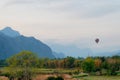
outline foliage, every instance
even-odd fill
[[[37,74],[41,73],[41,74],[58,73],[68,73],[72,75],[73,74],[78,74],[82,72],[84,72],[96,75],[115,75],[119,74],[118,71],[120,71],[120,56],[104,57],[94,57],[80,58],[68,57],[60,59],[56,59],[42,58],[37,58],[35,54],[31,52],[27,51],[23,51],[13,56],[8,59],[7,58],[7,63],[6,67],[8,64],[8,68],[5,69],[9,72],[7,72],[6,75],[17,77],[22,76],[28,76],[26,75],[32,76],[32,73],[36,73]],[[42,68],[44,69],[46,70],[42,70]]]
[[[27,51],[23,51],[15,55],[8,59],[7,60],[8,65],[12,67],[35,67],[38,60],[37,56],[35,56],[35,54],[31,52]]]
[[[10,74],[10,78],[12,75],[12,77],[16,77],[20,79],[29,80],[31,79],[32,75],[31,67],[32,68],[37,66],[38,58],[31,52],[27,51],[23,51],[15,55],[8,59],[7,60],[9,66],[8,67],[8,74]]]
[[[94,60],[91,58],[89,57],[85,59],[82,64],[82,67],[84,71],[89,73],[90,72],[94,71]]]
[[[48,80],[64,80],[61,76],[55,77],[51,76],[46,79]]]
[[[7,65],[6,60],[0,60],[0,67],[8,66]]]

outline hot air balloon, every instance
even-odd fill
[[[98,39],[100,38],[96,38],[95,41],[97,44],[98,44],[100,40]]]

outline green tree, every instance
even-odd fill
[[[82,64],[82,68],[84,71],[90,73],[88,72],[93,72],[94,70],[94,60],[91,58],[89,57],[85,59]]]
[[[64,59],[65,63],[64,61],[65,67],[66,68],[73,68],[74,66],[74,64],[75,58],[71,57],[68,57]]]
[[[7,58],[7,62],[9,66],[9,68],[17,68],[21,70],[16,72],[19,74],[21,74],[20,77],[21,78],[25,80],[30,80],[32,76],[31,77],[32,73],[31,75],[32,71],[31,73],[31,68],[36,67],[38,62],[38,59],[35,54],[29,51],[23,51],[15,55],[8,59]]]
[[[77,68],[81,68],[81,62],[83,62],[77,59],[74,61],[74,67]]]
[[[108,67],[107,71],[108,75],[117,75],[116,70],[117,72],[117,67],[116,63],[117,63],[116,59],[109,58],[108,60],[107,58]]]
[[[102,62],[101,59],[95,59],[94,62],[95,69],[96,71],[100,71],[101,70],[101,66]]]

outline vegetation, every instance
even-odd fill
[[[117,76],[88,76],[86,77],[80,77],[77,79],[84,80],[120,80],[120,76],[115,77]]]
[[[59,69],[75,69],[77,70],[73,73],[77,73],[80,74],[78,73],[83,72],[95,75],[117,75],[117,71],[120,71],[120,56],[114,56],[110,57],[88,57],[85,59],[81,58],[77,58],[69,57],[61,59],[46,59],[48,58],[44,59],[39,59],[39,66],[37,66],[41,68],[45,68],[52,69],[50,68]]]
[[[59,76],[57,77],[56,77],[51,76],[46,79],[48,80],[65,80],[63,78]]]
[[[25,80],[31,80],[32,78],[32,70],[31,69],[37,66],[37,64],[38,58],[31,52],[27,51],[23,51],[19,53],[11,57],[12,58],[7,59],[8,67],[4,68],[5,69],[5,73],[2,74],[4,74],[8,77],[9,77],[10,80],[13,79],[18,78],[18,80],[22,80],[20,79]]]
[[[11,57],[6,60],[1,60],[0,63],[1,66],[0,75],[6,76],[11,80],[17,79],[18,80],[31,80],[34,76],[36,74],[66,74],[75,75],[72,77],[77,78],[82,78],[86,76],[92,75],[96,76],[95,75],[99,76],[98,75],[104,76],[107,75],[120,75],[120,56],[104,57],[94,57],[80,58],[68,57],[61,59],[54,59],[42,58],[38,58],[34,53],[27,51],[23,51]],[[57,77],[56,76],[55,80],[63,80],[61,79],[56,79],[61,77]],[[87,80],[91,80],[89,79],[84,79]]]

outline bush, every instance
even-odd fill
[[[102,75],[107,75],[107,70],[106,69],[102,69],[101,72]]]
[[[60,76],[59,76],[54,80],[65,80]]]
[[[55,77],[51,76],[46,79],[47,80],[64,80],[61,76]]]
[[[52,76],[51,76],[46,79],[47,80],[55,80],[56,78]]]
[[[107,75],[114,75],[114,76],[118,74],[114,71],[112,70],[107,70]]]
[[[72,75],[72,72],[67,73],[70,75]]]
[[[77,75],[79,74],[79,71],[74,71],[73,73]]]

